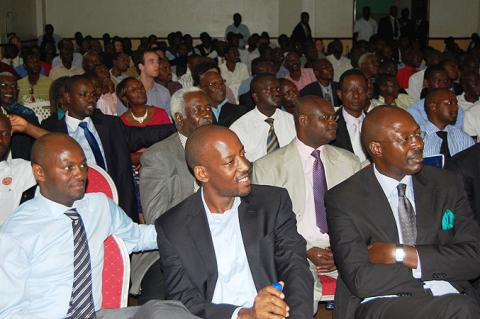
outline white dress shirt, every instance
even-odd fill
[[[249,266],[241,231],[238,213],[238,208],[241,202],[240,197],[235,197],[232,207],[228,210],[222,213],[212,213],[209,209],[205,201],[202,187],[202,200],[206,213],[215,253],[217,265],[218,276],[211,302],[217,304],[229,304],[238,306],[230,318],[236,319],[241,308],[247,308],[253,305],[257,292]]]
[[[333,80],[337,82],[339,81],[341,75],[346,71],[352,69],[352,66],[350,61],[351,60],[346,57],[342,56],[338,61],[333,54],[327,56],[327,58],[333,66],[334,74]]]
[[[0,162],[0,201],[1,205],[0,214],[0,228],[4,221],[19,205],[21,198],[23,192],[36,184],[33,174],[31,164],[30,162],[22,159],[10,159]]]
[[[415,102],[419,100],[421,96],[421,92],[423,88],[425,69],[424,69],[417,72],[410,76],[409,81],[408,87],[406,90],[408,94]]]
[[[371,36],[377,33],[377,22],[373,19],[370,16],[369,20],[366,20],[362,17],[355,21],[354,29],[354,33],[358,33],[358,37],[357,40],[362,40],[369,41]]]
[[[256,107],[242,116],[231,125],[230,129],[236,133],[243,145],[244,145],[247,159],[252,162],[262,157],[267,154],[267,139],[270,125],[264,121],[269,118],[263,114]],[[277,108],[275,113],[270,117],[274,119],[273,126],[279,143],[279,147],[283,147],[292,141],[296,134],[295,126],[293,116],[289,113],[281,110]]]
[[[475,102],[470,102],[465,99],[465,93],[463,93],[459,95],[458,94],[457,99],[458,107],[462,108],[465,112],[466,111],[474,105],[476,105],[474,104],[480,101],[478,100]]]
[[[101,140],[90,117],[87,117],[81,121],[68,115],[68,111],[65,115],[65,119],[67,127],[68,135],[74,139],[79,143],[85,154],[88,163],[94,163],[98,165],[96,162],[95,157],[86,137],[84,131],[79,125],[82,122],[86,122],[89,130],[91,131],[95,138],[99,146],[102,155],[104,159],[105,165],[107,169],[107,162],[103,148]]]
[[[83,60],[83,55],[77,52],[75,52],[74,51],[73,56],[72,66],[76,66],[77,67],[82,68]],[[56,56],[52,61],[52,68],[62,64],[62,62],[60,56]]]
[[[480,137],[480,102],[477,102],[464,113],[463,128],[466,133],[471,136],[475,136]]]
[[[361,130],[363,121],[365,117],[364,113],[362,112],[361,116],[357,118],[353,116],[346,112],[345,108],[342,108],[342,113],[346,123],[347,129],[350,139],[354,153],[354,154],[358,156],[361,162],[365,161],[367,158],[362,146],[361,139]]]

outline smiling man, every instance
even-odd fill
[[[335,316],[343,319],[364,318],[478,318],[480,314],[477,295],[469,281],[480,276],[480,229],[475,221],[460,179],[451,172],[423,165],[422,151],[424,146],[419,127],[411,115],[399,108],[380,106],[371,111],[365,118],[362,133],[362,141],[374,162],[328,192],[325,198],[330,240],[339,275],[337,282]]]
[[[162,267],[165,277],[167,299],[181,300],[191,312],[203,318],[214,319],[244,318],[251,319],[284,318],[288,313],[292,319],[312,319],[313,280],[306,261],[305,242],[297,232],[290,199],[286,191],[276,187],[251,185],[248,172],[249,166],[243,146],[234,132],[220,126],[203,126],[192,132],[186,144],[186,157],[188,165],[201,185],[200,190],[164,214],[156,222]],[[273,288],[272,283],[282,281],[284,286],[283,292]]]

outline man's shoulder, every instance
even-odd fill
[[[371,183],[372,177],[375,178],[373,174],[373,168],[370,164],[337,185],[333,187],[327,191],[327,197],[344,198],[347,200],[345,203],[349,202],[353,194],[359,194],[359,192],[369,189],[372,186],[365,186]]]
[[[479,160],[480,154],[480,144],[476,144],[458,153],[454,156],[451,158],[450,162],[454,163],[460,166],[464,165],[470,162],[476,162],[478,158]]]
[[[333,145],[327,144],[323,146],[325,147],[326,156],[337,158],[341,158],[343,162],[345,161],[353,163],[351,164],[357,163],[359,164],[360,162],[359,158],[354,154],[351,152],[342,148]]]
[[[145,151],[142,155],[142,158],[148,159],[157,158],[155,159],[164,158],[171,158],[179,146],[183,148],[180,141],[178,134],[174,133],[165,139],[158,142],[149,147]]]
[[[251,121],[256,121],[258,118],[256,113],[259,112],[255,109],[254,109],[247,112],[236,120],[229,128],[235,131],[239,130],[248,129],[249,125],[253,122]]]

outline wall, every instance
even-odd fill
[[[14,32],[22,39],[25,40],[36,38],[37,34],[37,25],[36,8],[37,2],[32,0],[0,0],[0,43],[5,42],[7,33]]]
[[[213,36],[224,36],[224,31],[227,25],[231,24],[233,13],[238,12],[242,14],[243,20],[251,31],[266,31],[275,36],[278,32],[279,0],[210,0],[206,1],[190,0],[92,0],[75,1],[71,0],[46,0],[46,23],[52,23],[61,35],[71,37],[75,32],[80,30],[84,35],[89,34],[97,38],[106,32],[112,35],[120,35],[132,37],[147,36],[152,33],[161,36],[166,36],[170,31],[181,30],[185,33],[189,33],[196,38],[203,31],[207,31]]]
[[[317,0],[315,3],[315,27],[313,32],[315,37],[351,37],[353,29],[353,0]]]
[[[470,37],[471,33],[479,30],[480,1],[476,0],[457,0],[453,1],[447,0],[430,0],[430,37],[446,37],[450,36],[457,37]]]
[[[283,34],[290,36],[293,30],[296,25],[300,20],[300,15],[303,10],[302,1],[296,0],[279,0],[279,14],[278,35]]]

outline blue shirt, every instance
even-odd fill
[[[64,213],[70,208],[48,199],[39,194],[35,198],[25,203],[9,216],[0,231],[0,318],[64,318],[67,313],[73,285],[73,237],[71,221]],[[92,285],[95,310],[99,310],[101,306],[101,280],[103,265],[103,241],[113,233],[124,241],[129,252],[157,249],[155,225],[137,225],[112,201],[101,193],[90,193],[73,204],[82,218],[87,236],[92,268]]]
[[[214,115],[217,121],[219,120],[219,116],[223,107],[228,101],[227,97],[226,99],[225,97],[224,101],[223,101],[215,107],[213,107],[211,108],[212,112]]]
[[[15,72],[17,73],[20,78],[22,78],[28,75],[28,73],[24,65],[22,64],[15,68]],[[40,74],[45,75],[45,72],[42,66],[41,69]]]
[[[460,129],[456,127],[448,124],[444,130],[447,134],[448,147],[451,155],[452,156],[471,146],[475,143],[473,139],[467,134]],[[428,120],[425,124],[421,125],[421,129],[424,135],[424,147],[423,156],[427,157],[440,154],[440,148],[442,143],[442,139],[435,133],[441,130]]]
[[[243,80],[239,87],[238,92],[238,97],[239,97],[244,94],[250,91],[250,86],[252,79],[253,81],[254,76],[251,76],[244,80]]]
[[[408,106],[407,110],[413,117],[419,126],[421,126],[425,124],[428,120],[427,114],[424,107],[425,99],[421,99],[413,104],[409,107]],[[464,113],[463,109],[459,108],[458,109],[458,114],[457,119],[455,125],[457,128],[462,129],[463,127],[463,121]]]
[[[7,112],[8,114],[12,114],[20,116],[25,118],[29,120],[33,123],[38,124],[38,119],[34,111],[31,109],[22,105],[17,102],[15,102],[7,106],[3,106],[3,107]]]

